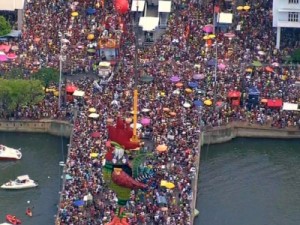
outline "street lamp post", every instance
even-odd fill
[[[60,111],[61,107],[61,95],[62,83],[61,85],[62,79],[62,74],[63,60],[64,62],[66,58],[64,54],[65,47],[64,43],[65,44],[69,43],[69,40],[65,39],[63,34],[60,32],[59,31],[58,35],[60,38],[60,47],[59,64],[59,91],[58,108]]]
[[[134,23],[135,23],[134,27],[135,33],[135,51],[134,70],[134,90],[133,109],[133,135],[131,139],[132,142],[136,143],[140,142],[140,141],[137,134],[137,123],[138,105],[138,88],[137,84],[138,80],[138,16],[139,10],[138,12],[139,6],[139,1],[137,1],[136,10],[136,18],[134,18]]]

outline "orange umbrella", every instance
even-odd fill
[[[187,93],[192,93],[192,89],[188,88],[186,88],[185,91]]]
[[[274,73],[272,72],[274,72],[273,68],[272,68],[269,66],[268,66],[264,69],[268,72]]]
[[[183,83],[179,82],[175,84],[176,88],[177,86],[178,88],[183,86]]]
[[[176,114],[177,113],[173,112],[168,113],[172,116],[176,116]]]
[[[158,145],[156,148],[157,151],[160,152],[166,152],[168,148],[166,145],[162,144],[163,145]]]
[[[261,99],[262,104],[263,103],[267,103],[269,101],[266,99]]]
[[[38,43],[39,41],[40,43],[40,39],[41,38],[38,37],[34,38],[34,42]]]

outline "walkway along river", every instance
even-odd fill
[[[203,131],[203,137],[199,143],[199,145],[208,144],[219,143],[231,140],[232,138],[239,137],[248,137],[271,138],[300,138],[300,132],[297,128],[284,129],[280,130],[269,127],[263,127],[258,125],[254,125],[250,126],[248,124],[238,123],[233,123],[224,127],[220,127],[209,130]],[[68,123],[64,121],[58,121],[44,120],[42,121],[15,121],[11,122],[7,121],[0,121],[0,131],[8,131],[49,133],[55,135],[69,137],[72,131],[72,126]],[[198,169],[197,167],[196,173],[197,172],[195,181],[193,185],[194,189],[193,196],[192,207],[194,208],[196,204]],[[199,158],[195,160],[200,161],[200,153]]]

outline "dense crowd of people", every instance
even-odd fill
[[[151,126],[143,127],[139,132],[141,136],[149,133],[154,147],[147,150],[156,156],[154,160],[148,158],[146,163],[161,169],[157,176],[158,183],[161,178],[176,183],[175,190],[167,190],[158,186],[146,193],[133,191],[125,211],[130,213],[129,219],[130,225],[139,224],[188,224],[193,212],[191,206],[192,188],[195,172],[195,160],[199,153],[198,144],[200,130],[224,125],[234,121],[253,123],[281,128],[288,127],[296,127],[300,125],[299,115],[294,112],[282,111],[280,107],[270,108],[263,102],[259,101],[251,105],[247,103],[248,90],[255,86],[259,91],[260,99],[280,99],[285,102],[299,103],[299,90],[295,84],[299,79],[299,68],[284,65],[284,58],[299,44],[291,33],[282,39],[282,50],[275,49],[275,35],[272,26],[271,1],[258,1],[250,2],[250,11],[237,11],[234,7],[221,6],[221,11],[231,10],[234,14],[234,23],[227,27],[217,27],[215,37],[211,46],[202,38],[207,34],[203,28],[212,23],[214,5],[208,4],[199,5],[188,1],[177,1],[173,3],[175,10],[171,13],[166,31],[151,47],[139,49],[138,89],[139,93],[139,119],[146,117],[151,119]],[[125,41],[119,53],[120,59],[111,82],[98,82],[94,79],[83,77],[71,83],[86,93],[83,99],[77,98],[72,102],[65,102],[63,110],[58,109],[57,98],[50,93],[40,105],[16,110],[13,117],[34,119],[47,118],[61,119],[72,118],[76,115],[72,142],[65,172],[73,178],[66,181],[57,219],[57,224],[104,224],[110,221],[117,206],[116,194],[107,188],[102,176],[102,160],[106,151],[107,131],[107,120],[111,119],[115,121],[117,117],[130,118],[132,109],[132,91],[134,87],[134,33],[130,25],[132,21],[129,14],[121,16],[125,27],[122,37]],[[52,2],[31,0],[27,3],[22,40],[18,43],[10,43],[18,46],[20,57],[12,63],[24,67],[28,76],[31,71],[43,66],[58,67],[61,41],[58,31],[64,32],[70,42],[65,52],[66,56],[65,71],[92,72],[94,63],[101,61],[101,54],[91,54],[86,51],[86,45],[94,44],[94,40],[87,40],[87,36],[92,33],[96,36],[95,41],[103,35],[113,35],[120,25],[120,20],[111,3],[89,0],[75,2],[58,0]],[[241,100],[239,105],[233,106],[228,97],[228,91],[241,91]],[[74,205],[74,201],[83,199],[89,193],[94,198],[82,208]],[[167,154],[156,153],[155,146],[162,144],[169,146]],[[100,117],[96,119],[89,118],[88,108],[95,108]],[[95,13],[91,15],[85,14],[88,7],[95,8]],[[164,205],[160,204],[157,196],[163,196],[166,201]],[[92,132],[100,132],[100,139],[91,137]],[[1,69],[10,69],[10,64],[0,64]],[[90,154],[95,152],[99,153],[98,157],[91,159]],[[147,76],[154,80],[147,82],[142,81]],[[78,16],[72,18],[71,13],[77,10]],[[255,66],[254,61],[261,62],[261,66]],[[215,102],[219,103],[214,107]]]

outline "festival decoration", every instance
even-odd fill
[[[123,14],[127,13],[129,9],[129,4],[127,0],[116,0],[115,3],[115,8],[118,13]]]
[[[105,225],[129,225],[126,215],[123,208],[125,206],[131,195],[131,190],[140,190],[144,191],[151,187],[150,179],[155,175],[154,169],[143,166],[144,161],[152,154],[143,154],[135,149],[140,147],[140,143],[130,142],[133,132],[128,122],[121,118],[117,118],[116,125],[109,124],[107,127],[108,131],[109,141],[107,141],[106,146],[107,150],[105,155],[103,171],[103,178],[108,187],[115,192],[118,200],[118,209],[113,219]]]

